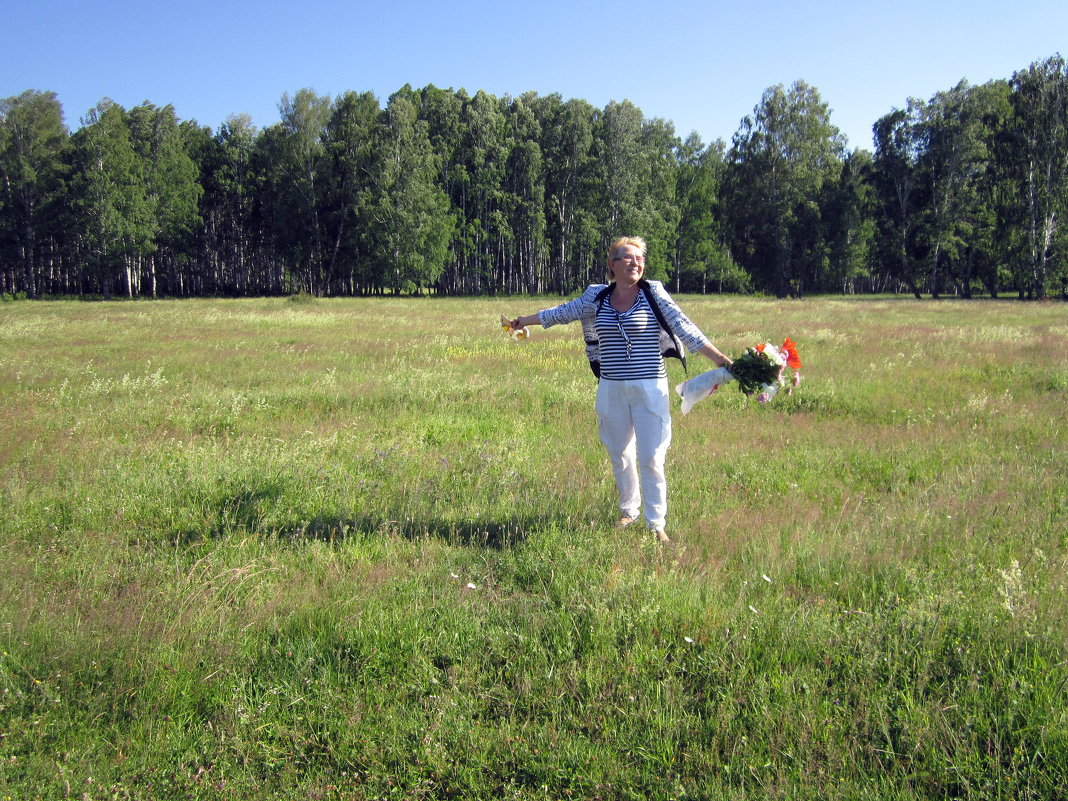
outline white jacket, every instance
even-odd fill
[[[703,333],[682,311],[659,281],[647,281],[643,279],[639,284],[654,301],[669,329],[660,331],[660,348],[662,355],[678,357],[685,365],[686,361],[682,348],[682,344],[692,353],[710,342]],[[598,309],[597,297],[610,285],[606,284],[590,284],[580,297],[538,313],[539,323],[545,328],[560,324],[581,321],[586,345],[586,354],[594,373],[599,375],[599,342],[594,323]]]

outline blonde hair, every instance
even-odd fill
[[[608,253],[608,258],[611,259],[613,253],[621,247],[627,246],[631,246],[638,249],[644,262],[647,255],[647,245],[644,239],[640,237],[619,237],[610,247]]]
[[[611,259],[616,250],[622,247],[628,246],[636,248],[639,252],[643,263],[645,262],[647,254],[647,243],[642,237],[625,237],[618,237],[611,245],[608,251],[607,266],[607,280],[612,283],[615,279],[611,267]]]

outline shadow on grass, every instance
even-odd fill
[[[186,528],[173,532],[169,538],[175,545],[188,546],[241,534],[265,533],[291,545],[309,541],[340,542],[352,538],[395,537],[407,540],[438,539],[452,545],[498,549],[511,548],[524,541],[531,530],[566,522],[553,515],[512,515],[496,519],[449,520],[406,515],[393,515],[358,513],[351,516],[323,515],[280,526],[264,525],[257,498],[244,494],[220,502],[211,519],[203,528]]]
[[[263,535],[291,543],[306,541],[334,542],[352,538],[394,537],[408,540],[437,539],[453,545],[499,549],[512,547],[525,540],[529,532],[550,527],[567,527],[570,523],[561,503],[532,508],[504,509],[499,517],[490,513],[472,517],[436,515],[425,509],[413,508],[393,499],[383,498],[378,503],[346,512],[333,509],[320,514],[290,507],[286,502],[287,493],[291,488],[281,479],[254,481],[245,480],[200,491],[181,505],[191,512],[184,526],[176,526],[165,536],[175,545],[189,545],[236,536]]]
[[[171,532],[169,539],[176,545],[190,545],[225,537],[236,532],[260,532],[266,529],[263,519],[263,509],[267,504],[274,503],[281,498],[285,488],[281,482],[271,482],[263,486],[255,487],[244,487],[234,491],[221,490],[212,498],[194,498],[190,503],[198,512],[197,517],[202,519],[202,524],[183,527]]]
[[[511,548],[525,540],[529,531],[557,522],[550,516],[530,516],[514,515],[503,519],[447,520],[409,516],[392,518],[379,515],[363,514],[351,518],[335,517],[320,517],[275,530],[276,536],[285,541],[296,542],[311,540],[332,542],[354,537],[392,536],[411,541],[426,539],[438,539],[453,545],[499,549]]]

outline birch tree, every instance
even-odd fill
[[[379,274],[379,286],[389,288],[394,293],[419,292],[435,283],[443,271],[453,230],[447,197],[435,181],[438,165],[430,146],[426,123],[418,119],[416,101],[410,91],[402,90],[391,97],[376,130],[375,162],[371,172],[373,192],[369,205],[368,237]]]
[[[6,264],[0,289],[9,292],[23,291],[32,297],[49,288],[48,276],[58,278],[55,261],[46,257],[42,249],[54,226],[56,206],[62,191],[64,151],[68,143],[68,133],[63,121],[62,109],[54,92],[27,91],[18,96],[0,100],[0,248],[3,252],[0,260]]]
[[[895,109],[882,117],[874,125],[875,152],[873,162],[873,184],[881,212],[877,223],[876,246],[884,263],[895,278],[907,285],[916,298],[921,298],[922,269],[917,252],[917,234],[924,190],[917,170],[922,147],[919,121],[922,102],[910,99],[904,109]]]
[[[1054,263],[1057,238],[1068,210],[1068,67],[1063,57],[1057,55],[1015,73],[1011,80],[1011,100],[1015,113],[1015,171],[1023,204],[1027,273],[1022,292],[1043,299],[1054,276],[1060,281],[1064,293],[1068,288],[1068,267],[1063,256],[1059,265]]]
[[[821,211],[817,201],[826,182],[836,179],[844,151],[844,137],[830,121],[830,112],[816,89],[799,80],[788,89],[780,85],[767,89],[752,116],[744,118],[729,153],[729,191],[739,258],[761,285],[781,297],[802,292],[805,275],[813,259],[822,258],[822,242],[812,240],[811,234],[819,225]]]
[[[140,292],[134,268],[137,259],[152,248],[152,224],[142,164],[134,148],[126,115],[121,106],[105,98],[87,114],[80,129],[71,137],[73,178],[71,185],[72,205],[78,225],[83,256],[88,266],[87,289],[109,296],[118,291],[131,298]]]
[[[180,269],[177,261],[187,262],[192,255],[192,238],[200,224],[199,203],[203,192],[198,168],[186,150],[185,144],[173,106],[158,108],[147,102],[130,110],[128,116],[133,146],[142,163],[141,170],[144,182],[146,211],[149,226],[145,276],[149,284],[145,293],[154,297],[158,295],[157,272],[161,260],[169,260],[172,270]]]
[[[558,94],[540,98],[538,105],[541,127],[541,148],[546,166],[544,191],[546,207],[546,220],[550,251],[547,289],[564,294],[591,278],[600,265],[597,250],[600,236],[595,211],[601,204],[603,189],[595,174],[594,136],[593,132],[596,110],[586,101],[574,99],[563,102]]]

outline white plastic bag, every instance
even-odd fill
[[[701,374],[679,384],[675,387],[675,391],[682,398],[682,413],[687,414],[697,402],[705,398],[724,384],[735,379],[726,367],[720,367]]]

